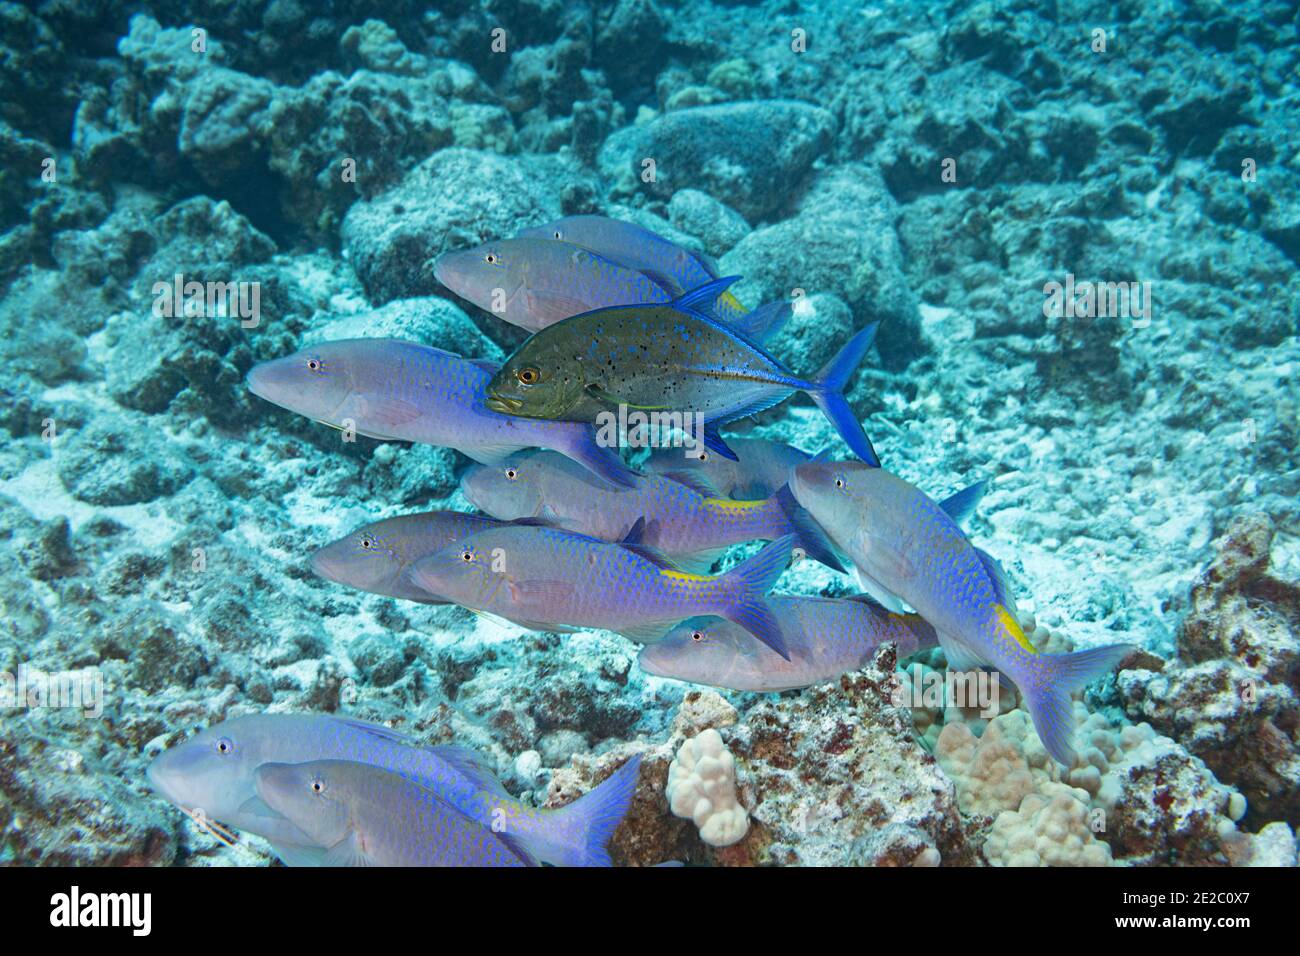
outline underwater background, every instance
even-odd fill
[[[333,713],[385,724],[430,744],[469,747],[524,804],[558,808],[641,754],[638,789],[609,849],[615,865],[1296,865],[1300,806],[1300,524],[1296,371],[1300,314],[1300,12],[1289,2],[908,3],[484,0],[480,3],[48,0],[0,6],[0,446],[0,862],[12,865],[258,865],[275,857],[255,835],[227,847],[152,791],[145,770],[162,750],[219,721],[261,711]],[[982,478],[990,483],[966,530],[1005,566],[1033,643],[1054,652],[1131,642],[1143,650],[1075,698],[1077,760],[1068,768],[1050,760],[1014,691],[996,715],[892,694],[947,669],[941,649],[901,658],[887,645],[836,680],[782,693],[739,692],[647,674],[633,642],[604,630],[555,635],[344,587],[311,573],[313,551],[376,519],[439,508],[472,510],[458,483],[469,461],[451,449],[345,435],[253,396],[248,369],[321,340],[392,336],[500,362],[526,335],[440,285],[432,260],[564,216],[590,212],[635,223],[713,259],[746,305],[789,298],[794,315],[767,347],[801,375],[820,369],[851,334],[879,321],[875,346],[845,391],[886,467],[938,500]],[[716,847],[664,795],[684,743],[690,755],[730,753],[741,839]],[[846,454],[833,428],[802,395],[731,427],[728,433]],[[168,309],[161,291],[189,281],[236,284],[254,310]],[[803,560],[782,577],[778,593],[854,595],[852,579]],[[44,674],[95,690],[76,707],[25,694]]]

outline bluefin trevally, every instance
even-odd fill
[[[842,392],[874,338],[875,324],[856,333],[813,380],[800,379],[750,338],[700,313],[726,286],[729,280],[718,280],[668,305],[628,306],[603,309],[571,317],[535,333],[512,354],[493,377],[487,389],[487,406],[501,412],[533,419],[592,422],[623,407],[639,410],[664,410],[702,416],[706,446],[734,459],[735,455],[716,432],[717,426],[771,408],[798,390],[808,393],[854,452],[869,464],[879,465],[878,457]]]

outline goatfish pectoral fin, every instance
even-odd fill
[[[599,444],[594,428],[575,429],[565,442],[557,442],[554,449],[582,465],[609,485],[616,487],[635,487],[635,475],[622,460],[616,449]]]
[[[1110,672],[1136,648],[1131,645],[1119,644],[1064,654],[1043,654],[1035,659],[1033,670],[1017,682],[1038,735],[1048,753],[1056,760],[1067,767],[1073,764],[1076,755],[1072,743],[1074,727],[1074,712],[1071,694],[1096,679]]]
[[[355,831],[351,831],[345,838],[326,852],[322,861],[322,865],[328,867],[368,867],[378,865],[361,847]]]

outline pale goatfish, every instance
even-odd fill
[[[481,463],[497,462],[525,448],[548,448],[570,457],[612,484],[628,484],[631,474],[615,451],[598,445],[593,428],[577,423],[547,423],[501,414],[484,406],[485,389],[497,366],[491,362],[465,359],[440,349],[393,339],[358,339],[319,343],[284,358],[256,364],[247,374],[246,381],[254,395],[322,423],[382,440],[410,441],[453,448]]]
[[[652,549],[639,545],[610,543],[579,534],[537,525],[505,525],[475,534],[456,546],[418,560],[408,572],[414,583],[475,611],[504,618],[536,631],[561,632],[587,628],[610,630],[641,642],[655,641],[680,620],[698,616],[717,616],[734,622],[785,657],[787,653],[780,629],[765,596],[788,565],[794,536],[784,536],[721,576],[707,576],[680,571]]]
[[[653,472],[688,484],[706,494],[749,500],[769,497],[788,482],[791,468],[809,459],[809,454],[788,444],[764,439],[732,438],[727,442],[738,457],[734,462],[703,447],[685,455],[681,449],[660,448],[652,451],[644,467]]]
[[[502,239],[465,250],[443,253],[433,266],[437,280],[460,297],[510,323],[533,332],[573,315],[612,305],[671,301],[674,294],[640,271],[612,261],[574,244],[529,238]]]
[[[934,627],[951,667],[960,671],[986,666],[995,668],[1018,686],[1040,739],[1053,758],[1068,766],[1074,761],[1072,692],[1113,670],[1134,648],[1129,645],[1110,645],[1068,654],[1044,654],[1032,644],[1020,626],[1006,576],[996,560],[971,543],[947,512],[913,485],[881,469],[871,469],[858,462],[811,462],[796,466],[790,485],[795,496],[817,519],[843,553],[853,561],[864,588],[888,600],[891,595],[906,602]]]
[[[475,532],[499,523],[493,518],[456,511],[443,510],[403,515],[367,524],[316,551],[310,561],[311,570],[322,578],[367,592],[418,602],[436,604],[448,603],[413,585],[405,575],[406,569],[414,560],[447,547]],[[593,481],[593,485],[604,487],[604,482]],[[575,464],[576,468],[586,474],[585,469]]]
[[[748,337],[702,313],[734,278],[717,280],[669,304],[607,308],[571,317],[535,333],[509,358],[487,387],[487,405],[496,411],[534,419],[594,422],[617,412],[620,407],[648,411],[686,412],[701,416],[705,446],[735,461],[736,457],[717,432],[718,426],[772,407],[799,390],[808,393],[857,456],[872,465],[880,465],[873,447],[841,392],[872,342],[875,323],[854,335],[813,380],[800,379]]]
[[[518,855],[503,836],[467,817],[440,798],[436,792],[390,771],[351,761],[329,760],[300,763],[264,763],[254,773],[256,792],[264,803],[296,825],[324,850],[319,862],[321,866],[515,867],[533,862]]]
[[[571,243],[603,257],[636,269],[652,277],[675,298],[719,278],[716,268],[705,256],[691,251],[647,229],[633,223],[597,215],[574,215],[520,231],[517,236],[526,238],[549,239]],[[731,324],[743,318],[747,311],[731,292],[725,291],[718,297],[712,315]]]
[[[518,454],[497,465],[474,465],[461,476],[461,489],[466,498],[479,509],[502,520],[538,519],[553,526],[613,542],[626,542],[638,521],[643,521],[635,542],[654,548],[685,571],[704,573],[729,546],[755,540],[770,541],[794,533],[796,549],[838,571],[844,570],[822,530],[784,486],[776,496],[750,502],[705,496],[678,481],[656,475],[636,476],[630,488],[614,488],[594,479],[580,465],[550,451]]]
[[[882,645],[894,641],[900,658],[935,645],[936,633],[920,616],[893,614],[865,596],[842,599],[780,595],[769,598],[791,655],[788,661],[773,655],[730,622],[701,619],[681,623],[660,642],[642,647],[638,659],[643,670],[657,676],[739,691],[774,692],[802,688],[832,680],[869,664]]]
[[[470,249],[445,253],[434,263],[435,277],[455,294],[507,322],[534,332],[574,315],[611,306],[670,302],[686,291],[670,278],[649,273],[578,244],[546,238],[518,238],[493,241]],[[789,303],[775,302],[749,313],[738,306],[732,310],[714,306],[715,315],[760,342],[788,319],[793,312]]]
[[[255,792],[255,770],[264,763],[299,763],[321,760],[349,760],[391,771],[427,788],[471,820],[485,827],[509,820],[506,837],[522,860],[530,857],[559,866],[609,866],[606,844],[629,805],[636,778],[636,767],[625,765],[598,787],[567,806],[553,810],[538,810],[510,797],[473,751],[453,746],[425,746],[398,731],[352,719],[312,714],[260,714],[239,717],[214,725],[160,754],[148,768],[148,779],[155,790],[197,822],[230,839],[222,823],[263,836],[288,865],[320,865],[326,849],[285,816],[269,807]]]

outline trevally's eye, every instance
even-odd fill
[[[224,756],[234,752],[234,743],[230,738],[222,737],[215,742],[215,748],[218,753]]]
[[[514,468],[507,468],[504,473],[507,478],[512,481],[516,480],[518,476],[518,471]]]
[[[697,630],[692,632],[691,639],[695,642],[699,643],[705,641],[705,636],[703,632]]]
[[[317,777],[312,778],[310,785],[313,792],[317,794],[323,793],[326,789],[326,784],[323,778]]]
[[[468,563],[472,563],[475,559],[474,553],[471,550],[467,549],[462,552],[461,557],[464,562]]]
[[[835,481],[835,486],[839,489],[844,489],[846,485],[845,479],[841,476],[836,476]]]
[[[308,369],[314,372],[320,372],[323,368],[323,364],[321,360],[317,358],[311,358],[307,360],[307,365]]]
[[[489,264],[498,264],[500,261],[500,257],[493,253],[487,253],[485,256],[485,261]]]
[[[703,451],[699,454],[698,458],[701,462],[705,462],[709,460],[709,455],[707,451]]]
[[[360,540],[360,544],[363,549],[372,549],[375,543],[369,537],[365,537]]]
[[[529,386],[538,382],[540,378],[540,371],[534,367],[526,367],[516,371],[516,377],[519,382],[525,386]]]
[[[562,233],[558,230],[553,233],[553,237],[557,240],[563,239]]]

